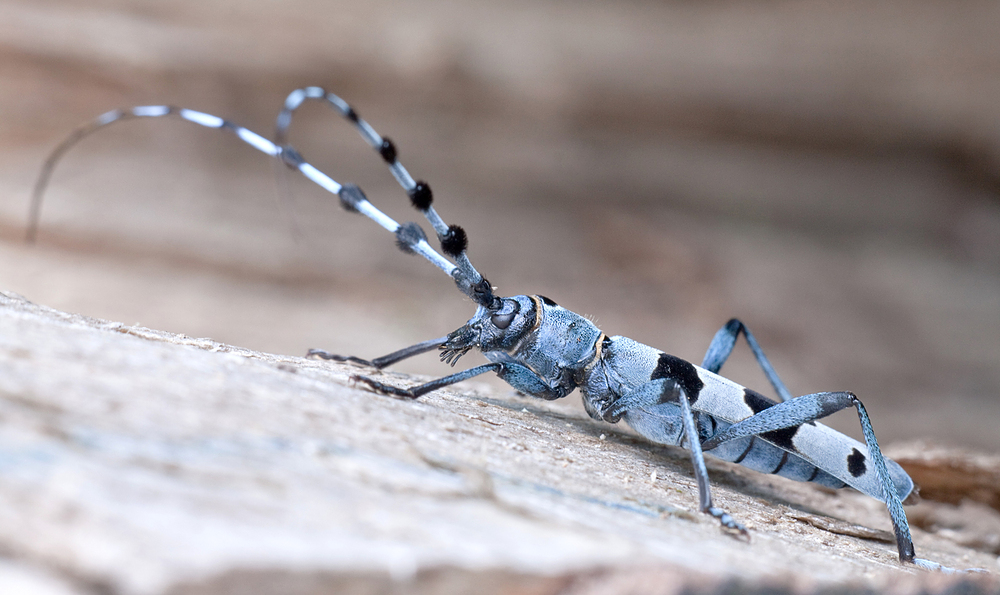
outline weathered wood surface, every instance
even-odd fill
[[[683,585],[708,589],[735,577],[751,585],[783,584],[806,590],[838,584],[860,588],[941,589],[948,579],[898,566],[894,545],[841,534],[889,526],[882,505],[855,492],[822,490],[718,463],[710,465],[717,501],[751,528],[750,544],[721,532],[716,521],[696,512],[696,491],[684,451],[650,445],[617,427],[588,420],[579,411],[469,383],[411,402],[375,395],[350,384],[357,367],[261,353],[200,339],[62,313],[6,293],[0,294],[0,553],[0,590],[5,592],[139,594],[385,592],[676,593]],[[996,567],[996,556],[917,529],[916,542],[920,555],[954,566]],[[413,382],[409,377],[386,374],[392,382]]]

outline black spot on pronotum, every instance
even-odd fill
[[[358,212],[358,203],[368,200],[362,190],[357,185],[351,184],[346,184],[342,186],[338,196],[344,209],[350,212]]]
[[[448,255],[454,258],[465,252],[468,246],[468,241],[466,233],[462,228],[456,225],[450,225],[447,232],[440,238],[442,250]]]
[[[650,381],[662,378],[668,378],[677,382],[684,390],[687,395],[690,404],[694,404],[697,400],[700,392],[704,385],[695,368],[691,363],[671,355],[661,353],[656,366],[650,377]]]
[[[378,150],[379,153],[386,163],[391,164],[395,162],[397,158],[397,151],[392,141],[388,138],[383,137],[382,142]]]
[[[433,200],[433,195],[431,189],[427,183],[423,181],[417,181],[415,186],[408,193],[412,205],[417,209],[423,212],[428,210],[431,205]]]
[[[539,295],[539,299],[541,299],[543,303],[549,306],[558,306],[556,305],[558,304],[548,297]]]
[[[398,248],[407,253],[413,253],[413,247],[422,240],[426,240],[426,236],[420,225],[410,222],[401,225],[396,231],[396,242]]]
[[[848,469],[853,477],[858,477],[864,474],[867,470],[866,461],[866,456],[854,447],[851,454],[847,458]]]

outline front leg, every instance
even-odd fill
[[[535,397],[551,400],[565,396],[573,388],[560,385],[553,388],[533,371],[522,364],[503,362],[495,362],[476,367],[409,388],[401,388],[386,384],[368,377],[358,375],[352,376],[352,380],[364,383],[377,392],[410,399],[415,399],[434,390],[492,371],[496,372],[498,376],[517,390]]]
[[[429,392],[482,374],[491,371],[499,371],[503,364],[491,363],[466,370],[406,389],[386,384],[368,377],[357,375],[351,376],[352,380],[366,384],[373,390],[380,393],[411,399],[415,399]]]
[[[516,390],[534,397],[549,400],[554,400],[564,397],[576,387],[559,382],[554,387],[542,377],[525,365],[511,362],[503,362],[499,371],[498,369],[497,375]]]
[[[321,349],[310,349],[307,353],[306,357],[343,362],[350,362],[381,369],[400,361],[438,348],[448,340],[448,335],[413,345],[372,360],[367,360],[354,356],[333,354]]]

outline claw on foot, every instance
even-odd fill
[[[361,375],[352,375],[349,379],[353,382],[366,384],[370,390],[379,394],[408,398],[412,399],[417,397],[410,390],[400,388],[383,383]]]
[[[305,358],[326,360],[352,363],[364,366],[373,366],[372,362],[353,356],[345,356],[331,353],[321,349],[309,349]]]
[[[741,536],[749,542],[750,539],[750,535],[748,531],[743,525],[736,521],[727,513],[723,510],[718,508],[713,507],[706,510],[705,512],[718,519],[725,530],[732,532]]]

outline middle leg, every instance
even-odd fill
[[[758,363],[773,386],[781,401],[789,401],[792,396],[774,369],[754,336],[746,326],[739,319],[733,318],[724,325],[715,335],[700,366],[717,374],[734,349],[738,335],[742,332]]]

